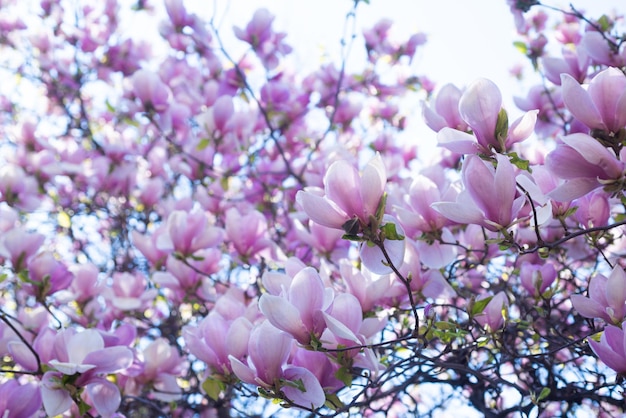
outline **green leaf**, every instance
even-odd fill
[[[434,323],[433,326],[439,330],[446,330],[455,329],[457,328],[456,324],[446,321],[438,321]]]
[[[115,107],[110,103],[108,99],[105,101],[105,105],[107,109],[110,113],[115,113]]]
[[[282,380],[283,385],[286,386],[292,387],[302,392],[306,392],[306,388],[303,383],[302,379],[298,379],[293,381],[291,380]]]
[[[526,43],[525,43],[521,41],[517,41],[513,42],[514,47],[523,54],[526,55],[527,55],[528,51],[528,47],[527,47]]]
[[[515,152],[511,152],[507,154],[509,157],[511,163],[518,168],[526,171],[531,172],[530,167],[529,168],[530,163],[529,161],[519,157],[517,153]]]
[[[350,241],[361,242],[365,240],[361,237],[357,235],[348,234],[344,234],[342,237],[342,239],[348,240]]]
[[[225,385],[222,381],[209,377],[203,382],[202,387],[209,397],[214,400],[217,401],[221,392],[225,390]]]
[[[352,383],[353,377],[348,368],[344,366],[341,366],[335,373],[335,377],[343,383],[346,387],[350,387]]]
[[[612,23],[610,19],[607,15],[602,15],[597,21],[596,23],[604,33],[612,29]]]
[[[474,302],[471,307],[471,313],[470,311],[471,316],[474,316],[482,313],[490,301],[492,300],[493,296],[490,296],[483,299],[474,301]]]
[[[202,138],[198,144],[196,148],[199,151],[201,151],[207,148],[210,143],[210,139],[208,138]]]
[[[379,221],[381,221],[383,217],[385,211],[387,198],[387,194],[385,191],[382,196],[380,200],[375,214],[375,218]]]
[[[387,223],[380,228],[384,235],[385,239],[392,240],[402,240],[405,238],[404,236],[399,234],[396,229],[396,225],[392,223]]]
[[[546,398],[551,393],[551,389],[547,387],[544,387],[541,391],[538,397],[537,396],[537,401],[540,401]]]
[[[508,119],[508,115],[505,109],[501,108],[497,118],[495,132],[495,136],[500,146],[500,151],[505,151],[505,142],[508,135],[508,130],[509,126]]]
[[[333,410],[337,410],[344,407],[345,406],[338,396],[336,395],[338,394],[328,394],[327,393],[326,398],[325,406]]]
[[[84,400],[80,399],[80,403],[79,401],[78,406],[80,416],[86,416],[88,411],[92,408],[92,406],[86,403]]]

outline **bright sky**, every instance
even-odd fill
[[[428,42],[417,54],[414,67],[417,74],[426,74],[440,85],[451,82],[461,87],[480,77],[490,78],[499,86],[515,86],[508,94],[519,94],[524,91],[513,81],[509,71],[514,64],[525,62],[524,57],[511,44],[518,39],[515,31],[513,19],[505,0],[370,0],[370,4],[361,3],[357,9],[356,28],[358,34],[384,17],[394,20],[394,30],[402,40],[415,32],[425,32],[428,36]],[[353,4],[353,0],[219,0],[197,3],[187,0],[188,4],[201,15],[211,14],[217,6],[218,16],[224,16],[223,27],[226,34],[234,24],[243,28],[257,8],[266,7],[276,16],[274,29],[287,32],[287,42],[295,47],[298,63],[311,68],[318,64],[324,52],[335,58],[339,56],[339,42],[343,34],[345,17]],[[596,17],[611,8],[616,8],[621,4],[624,13],[623,0],[571,0],[578,9],[587,11],[589,16]],[[543,3],[569,10],[569,1],[547,0]],[[355,57],[364,52],[358,48],[351,52]]]

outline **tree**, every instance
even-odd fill
[[[225,45],[216,23],[188,12],[182,0],[166,0],[160,27],[161,42],[150,46],[126,35],[121,23],[156,13],[150,2],[106,2],[7,2],[0,12],[3,79],[1,99],[0,236],[0,354],[0,410],[4,417],[57,416],[176,416],[303,415],[318,416],[374,415],[423,416],[451,406],[489,416],[613,415],[624,412],[623,379],[626,372],[626,279],[624,253],[626,161],[626,60],[619,16],[588,17],[574,8],[562,11],[535,1],[508,1],[520,36],[517,45],[544,81],[515,102],[525,113],[511,124],[498,86],[483,78],[462,89],[449,84],[436,88],[426,76],[407,76],[406,68],[426,37],[419,33],[399,42],[389,34],[393,23],[384,19],[358,36],[355,29],[343,39],[343,57],[308,74],[291,72],[282,65],[292,50],[285,33],[275,31],[270,10],[256,10],[247,26],[233,30],[246,52],[236,56]],[[423,116],[441,148],[435,161],[420,161],[420,146],[399,141],[408,121],[402,104],[424,98]],[[364,41],[367,60],[359,72],[348,72],[345,63],[350,50]],[[346,18],[348,28],[364,3],[356,0]],[[549,38],[563,49],[552,55]]]

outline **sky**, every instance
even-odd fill
[[[420,49],[414,60],[413,68],[417,74],[425,74],[440,86],[450,82],[462,88],[479,77],[489,78],[504,90],[504,96],[524,93],[524,87],[511,76],[510,70],[517,63],[527,63],[526,59],[513,46],[513,42],[520,39],[515,31],[513,19],[505,0],[370,0],[370,4],[362,3],[358,6],[355,23],[357,34],[361,33],[362,29],[370,27],[382,18],[390,18],[394,23],[394,31],[399,39],[407,39],[412,33],[423,32],[428,36],[428,43]],[[295,61],[299,67],[314,68],[325,54],[335,58],[339,56],[341,39],[343,34],[345,17],[353,4],[353,0],[216,0],[212,2],[187,0],[188,7],[207,17],[216,11],[225,34],[230,35],[232,26],[244,27],[258,7],[267,7],[275,16],[274,29],[288,33],[287,42],[294,46]],[[622,11],[626,11],[621,0],[571,0],[573,4],[593,17],[622,4]],[[549,5],[569,9],[570,1],[546,0]],[[356,48],[352,52],[354,62],[360,62],[359,55],[365,52]]]

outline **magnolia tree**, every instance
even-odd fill
[[[626,49],[619,15],[588,16],[575,9],[559,10],[531,1],[508,1],[519,35],[517,43],[543,81],[515,100],[522,117],[510,122],[498,86],[484,78],[465,86],[437,85],[411,71],[412,56],[426,40],[424,34],[394,40],[387,19],[360,32],[353,19],[366,2],[354,1],[347,17],[342,56],[306,74],[290,71],[288,36],[275,30],[269,10],[251,11],[248,25],[233,28],[240,53],[226,47],[217,23],[188,12],[182,0],[165,0],[164,5],[142,2],[42,0],[38,2],[5,1],[0,12],[2,54],[0,204],[0,415],[5,418],[40,416],[137,417],[218,417],[249,415],[420,416],[449,408],[491,416],[613,416],[623,412],[626,369],[626,237]],[[159,20],[160,37],[148,45],[124,30],[146,15]],[[411,103],[426,101],[419,110],[439,147],[433,155],[425,138],[407,137],[406,123],[422,116]],[[346,70],[348,53],[365,47],[365,59],[357,73]]]

